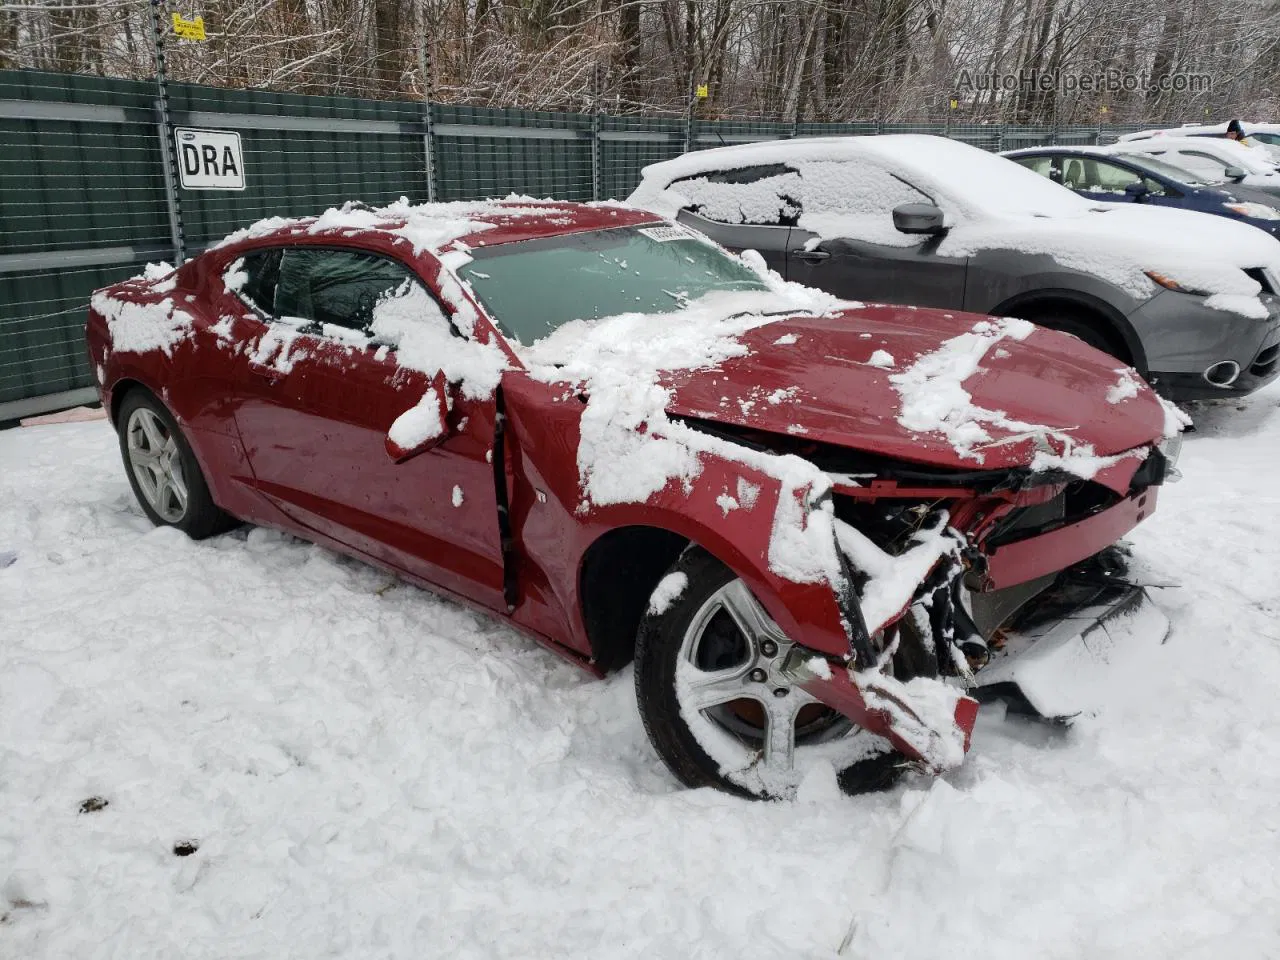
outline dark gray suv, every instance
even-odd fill
[[[1247,225],[1200,213],[1107,204],[1085,199],[1003,158],[943,137],[905,136],[806,138],[712,149],[649,166],[629,201],[696,228],[732,250],[754,249],[783,277],[847,298],[1017,316],[1073,334],[1135,367],[1167,396],[1183,400],[1248,393],[1280,374],[1280,242]]]

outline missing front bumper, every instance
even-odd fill
[[[978,674],[972,694],[981,702],[1004,701],[1011,711],[1063,722],[1098,707],[1110,699],[1123,694],[1135,668],[1164,642],[1171,627],[1167,618],[1142,587],[1122,582],[1091,590],[1073,609],[1051,611],[1052,615],[1026,621],[1004,634],[1004,646]]]

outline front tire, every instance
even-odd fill
[[[1126,364],[1133,363],[1129,353],[1119,338],[1100,317],[1067,308],[1048,308],[1041,310],[1032,309],[1020,314],[1022,318],[1045,328],[1073,335],[1088,345],[1112,356]]]
[[[142,389],[134,389],[123,400],[117,415],[117,427],[122,458],[135,498],[154,525],[176,527],[196,541],[226,531],[237,522],[214,504],[194,453],[172,415],[154,396]]]
[[[816,761],[827,760],[841,774],[840,784],[847,789],[863,782],[858,773],[867,760],[885,754],[888,743],[858,728],[782,676],[778,670],[792,645],[739,577],[705,550],[691,546],[679,557],[660,586],[639,629],[635,661],[636,694],[641,716],[655,749],[678,780],[688,787],[711,787],[749,798],[789,798]]]

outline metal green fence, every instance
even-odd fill
[[[574,114],[276,93],[140,80],[118,80],[22,70],[0,72],[0,421],[94,399],[82,338],[86,302],[92,290],[138,272],[148,260],[181,260],[237,228],[262,217],[310,214],[352,198],[380,204],[404,196],[414,201],[474,199],[515,194],[576,200],[623,198],[634,188],[645,165],[697,148],[798,136],[917,132],[950,135],[991,151],[1045,142],[1098,143],[1134,128],[1113,127],[1037,128],[974,125],[798,124]],[[240,135],[247,176],[243,191],[186,190],[177,185],[172,143],[176,127],[235,131]]]

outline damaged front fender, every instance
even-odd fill
[[[924,772],[937,774],[960,765],[969,748],[979,704],[960,690],[935,679],[919,677],[903,683],[872,668],[860,671],[833,666],[796,650],[782,670],[797,686],[865,729],[886,738],[898,752],[919,765]]]

